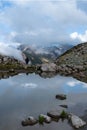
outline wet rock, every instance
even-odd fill
[[[40,114],[41,117],[43,117],[45,122],[47,123],[51,123],[51,117],[48,116],[43,114]]]
[[[66,105],[59,105],[64,108],[68,108],[68,106]]]
[[[57,94],[56,97],[56,99],[65,100],[66,99],[66,95],[64,94]]]
[[[34,125],[38,122],[34,117],[30,116],[29,118],[24,120],[23,122],[22,120],[22,126]]]
[[[59,119],[60,117],[61,111],[59,110],[55,110],[57,111],[51,111],[46,114],[52,118]]]
[[[86,126],[86,122],[82,120],[82,119],[77,116],[73,114],[69,114],[69,118],[73,127],[78,129],[79,128],[84,126],[85,124]]]

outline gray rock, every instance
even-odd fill
[[[43,114],[40,114],[41,117],[43,117],[46,123],[51,123],[52,119],[51,121],[51,117],[48,116]]]
[[[24,120],[23,122],[22,120],[22,126],[34,125],[38,122],[34,117],[30,116],[29,118]]]
[[[66,99],[66,95],[64,94],[57,94],[56,97],[56,99],[65,100]]]
[[[86,122],[82,120],[82,119],[77,116],[73,114],[71,114],[70,113],[69,118],[71,122],[73,127],[78,129],[79,128],[84,126],[85,124],[86,126]]]
[[[42,64],[41,69],[42,72],[53,72],[57,71],[57,65],[53,63],[44,63],[46,64]]]
[[[59,110],[55,110],[57,111],[51,111],[46,114],[52,118],[59,119],[60,117],[61,111]]]

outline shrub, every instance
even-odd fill
[[[67,111],[66,113],[64,110],[63,110],[60,115],[61,119],[62,117],[63,119],[68,117]]]
[[[43,124],[44,122],[44,117],[43,116],[39,116],[39,124]]]

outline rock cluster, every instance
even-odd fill
[[[23,122],[22,120],[22,126],[29,126],[37,124],[38,122],[43,125],[44,121],[46,123],[50,123],[53,121],[51,120],[56,121],[57,121],[61,118],[64,119],[68,119],[68,120],[72,125],[74,128],[78,128],[77,129],[86,125],[86,122],[84,121],[79,117],[73,114],[69,114],[63,110],[64,111],[57,110],[55,111],[51,111],[46,114],[48,115],[40,114],[39,116],[39,120],[34,118],[35,117],[30,116],[29,118],[24,120]]]
[[[22,126],[26,126],[30,125],[28,126],[34,125],[38,123],[42,125],[44,124],[42,123],[51,123],[53,121],[57,121],[58,123],[59,119],[67,119],[74,128],[79,128],[84,126],[85,124],[86,126],[86,122],[84,121],[79,117],[73,114],[69,113],[64,110],[54,110],[47,112],[47,115],[43,114],[40,114],[38,117],[38,119],[35,119],[35,118],[31,116],[27,119],[26,119],[20,123],[22,123]],[[57,94],[56,96],[59,100],[63,99],[62,100],[66,99],[66,95],[62,94]],[[62,107],[67,108],[67,105],[59,105]]]
[[[11,69],[9,70],[16,69],[23,69],[24,67],[24,63],[18,60],[13,57],[6,56],[0,55],[0,70],[4,70],[2,71],[7,70],[8,70]]]

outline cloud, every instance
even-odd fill
[[[28,5],[26,4],[31,0],[7,0],[10,2],[17,5],[22,5],[20,6],[24,5]]]
[[[12,44],[7,44],[0,42],[0,54],[2,54],[8,56],[12,56],[17,59],[23,61],[23,57],[22,56],[21,51],[17,50],[16,47],[12,46],[14,44],[10,45]],[[17,45],[18,44],[14,45],[17,46]]]
[[[15,53],[15,57],[19,57],[20,60],[22,58],[21,53],[17,50],[16,49],[18,45],[23,44],[27,44],[31,45],[32,44],[37,46],[38,45],[46,45],[50,43],[55,43],[56,41],[59,45],[60,44],[62,43],[60,42],[71,43],[72,40],[76,40],[77,39],[81,41],[86,41],[87,39],[87,32],[86,30],[85,34],[79,34],[79,32],[80,28],[84,26],[85,29],[87,26],[87,12],[86,7],[84,11],[85,4],[83,1],[82,6],[78,0],[71,0],[73,1],[67,0],[56,1],[48,0],[36,0],[38,1],[32,0],[6,0],[4,1],[0,1],[0,52],[8,55],[12,55],[12,57]],[[71,32],[75,32],[73,33],[71,35]]]
[[[67,81],[67,85],[70,87],[79,87],[79,89],[82,88],[87,88],[87,84],[83,82],[77,81],[69,81],[68,83]]]
[[[84,34],[80,34],[77,32],[71,33],[70,36],[73,40],[77,39],[81,41],[82,42],[87,42],[87,29]]]
[[[82,0],[77,0],[77,8],[83,10],[86,14],[87,12],[87,1],[86,0],[80,1]]]
[[[70,81],[66,83],[68,84],[67,85],[71,86],[69,87],[74,87],[79,84],[80,84],[80,81]]]
[[[46,44],[52,42],[69,41],[71,40],[69,36],[68,31],[71,27],[72,30],[73,26],[75,29],[77,26],[86,25],[87,23],[87,17],[86,13],[82,10],[77,8],[77,5],[76,0],[71,1],[67,0],[59,1],[54,2],[50,0],[45,1],[43,0],[34,1],[28,0],[7,0],[12,3],[13,6],[6,8],[3,10],[2,19],[1,21],[5,24],[10,27],[11,31],[9,32],[15,32],[16,34],[14,37],[11,35],[12,36],[11,41],[18,42],[25,44]],[[5,35],[6,37],[6,32]]]
[[[37,86],[37,84],[33,83],[24,83],[26,84],[21,84],[21,86],[26,87],[32,88],[36,88]]]

